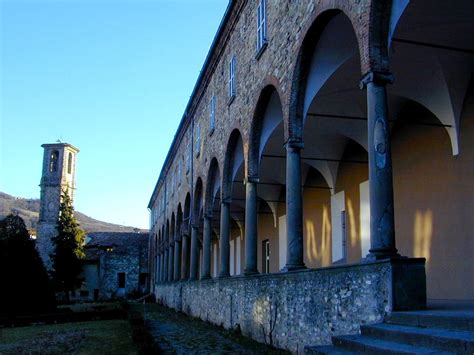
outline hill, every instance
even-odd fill
[[[39,215],[40,203],[39,199],[29,199],[12,196],[2,192],[0,192],[0,219],[2,219],[6,216],[11,213],[18,215],[24,220],[26,225],[29,230],[35,232],[37,226]],[[138,230],[133,227],[114,224],[97,220],[75,210],[75,215],[82,229],[84,229],[86,233],[95,232],[133,232]],[[138,229],[141,232],[147,232],[145,230]]]

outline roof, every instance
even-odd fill
[[[134,247],[138,247],[147,248],[149,233],[111,232],[95,232],[86,234],[86,242],[85,246],[86,254],[86,260],[95,260],[99,258],[102,251],[108,248],[112,248],[114,253],[125,253],[130,251]]]

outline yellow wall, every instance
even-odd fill
[[[427,258],[426,270],[428,299],[474,299],[474,217],[474,99],[467,102],[461,128],[460,143],[460,154],[453,157],[448,134],[444,128],[412,125],[407,125],[395,131],[392,141],[396,229],[397,247],[402,255]],[[417,117],[422,121],[425,117]]]

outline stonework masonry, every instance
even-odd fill
[[[64,143],[56,143],[54,144],[43,144],[44,152],[43,165],[41,183],[40,212],[37,230],[37,236],[36,245],[45,265],[49,271],[52,267],[50,256],[53,251],[53,245],[51,239],[57,235],[56,225],[58,220],[62,192],[67,192],[73,202],[75,187],[76,156],[79,150],[70,144]]]
[[[350,334],[358,333],[361,324],[379,323],[388,314],[398,306],[414,308],[424,305],[424,289],[415,283],[407,287],[407,273],[412,273],[413,280],[422,279],[424,272],[424,260],[412,260],[404,262],[380,262],[315,270],[309,270],[282,274],[262,275],[190,282],[168,283],[157,288],[155,293],[158,301],[169,307],[228,329],[240,329],[244,335],[251,337],[258,341],[295,352],[301,353],[307,344],[329,344],[333,335]],[[400,283],[404,284],[403,289],[397,288]],[[414,276],[422,272],[422,278]]]
[[[474,266],[466,262],[474,251],[472,211],[473,207],[474,101],[472,38],[474,31],[474,8],[471,0],[460,0],[455,7],[430,0],[407,1],[285,0],[232,0],[227,9],[186,108],[148,204],[151,213],[149,247],[151,289],[161,303],[228,328],[239,327],[245,335],[297,352],[305,345],[329,343],[330,334],[356,333],[362,323],[380,321],[393,310],[426,307],[426,299],[474,300],[474,286],[465,282],[474,272]],[[266,38],[264,46],[257,49],[257,7],[265,7]],[[233,57],[235,61],[235,96],[229,97],[229,75]],[[215,126],[211,126],[211,113],[215,111]]]

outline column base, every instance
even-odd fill
[[[230,277],[230,273],[220,273],[218,276],[219,279],[223,278],[227,278]]]
[[[259,274],[259,271],[255,269],[251,269],[253,270],[244,270],[243,275],[248,276]]]
[[[211,279],[211,276],[202,276],[201,275],[200,280],[207,280]]]
[[[286,264],[284,268],[279,271],[282,272],[287,272],[299,270],[303,270],[307,268],[305,265],[306,264]]]
[[[366,261],[368,262],[380,260],[391,259],[407,258],[408,257],[401,256],[396,248],[389,250],[369,250],[369,254],[366,255],[366,257],[362,259],[363,262]]]

